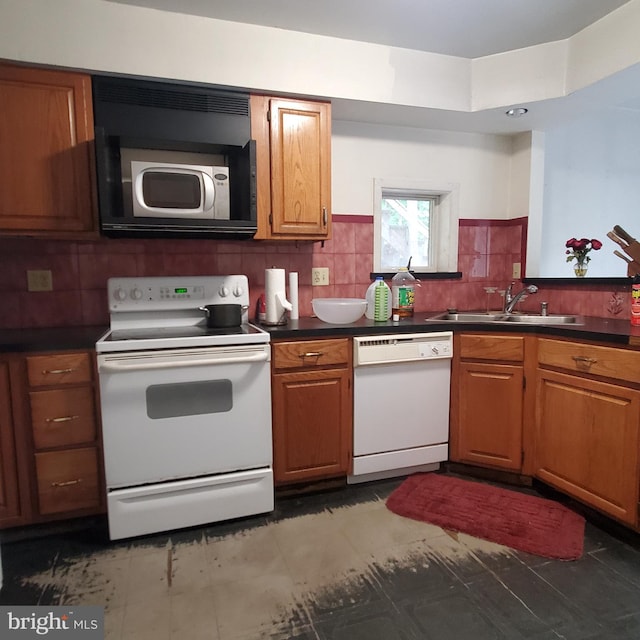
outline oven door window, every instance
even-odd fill
[[[229,412],[233,407],[233,390],[231,380],[225,379],[213,380],[151,385],[146,390],[146,406],[147,414],[150,419],[159,419]]]

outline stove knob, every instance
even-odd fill
[[[113,297],[118,301],[124,301],[127,297],[127,293],[121,288],[116,288],[113,293]]]
[[[236,285],[233,291],[234,296],[236,297],[240,297],[243,295],[244,291],[242,287],[238,285]]]
[[[221,286],[219,290],[219,295],[223,298],[228,296],[230,292],[229,291],[228,287],[224,286]]]
[[[139,289],[138,288],[134,288],[131,292],[130,294],[132,299],[136,300],[140,300],[143,296],[143,292]]]

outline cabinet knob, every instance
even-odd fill
[[[597,362],[597,359],[584,356],[572,356],[572,357],[577,364],[584,364],[589,366]]]
[[[70,373],[74,371],[74,369],[72,368],[68,368],[66,369],[42,370],[42,374],[44,375],[53,374],[61,374]]]

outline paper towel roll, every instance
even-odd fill
[[[289,272],[289,301],[292,306],[290,313],[290,319],[299,319],[298,285],[298,272]]]
[[[285,269],[270,268],[265,270],[265,303],[266,307],[265,324],[277,325],[286,323],[285,310],[291,307],[286,299],[285,280]]]

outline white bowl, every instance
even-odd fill
[[[366,299],[354,298],[320,298],[312,300],[312,304],[313,310],[317,317],[325,322],[333,324],[348,324],[356,321],[364,315],[367,303]]]

